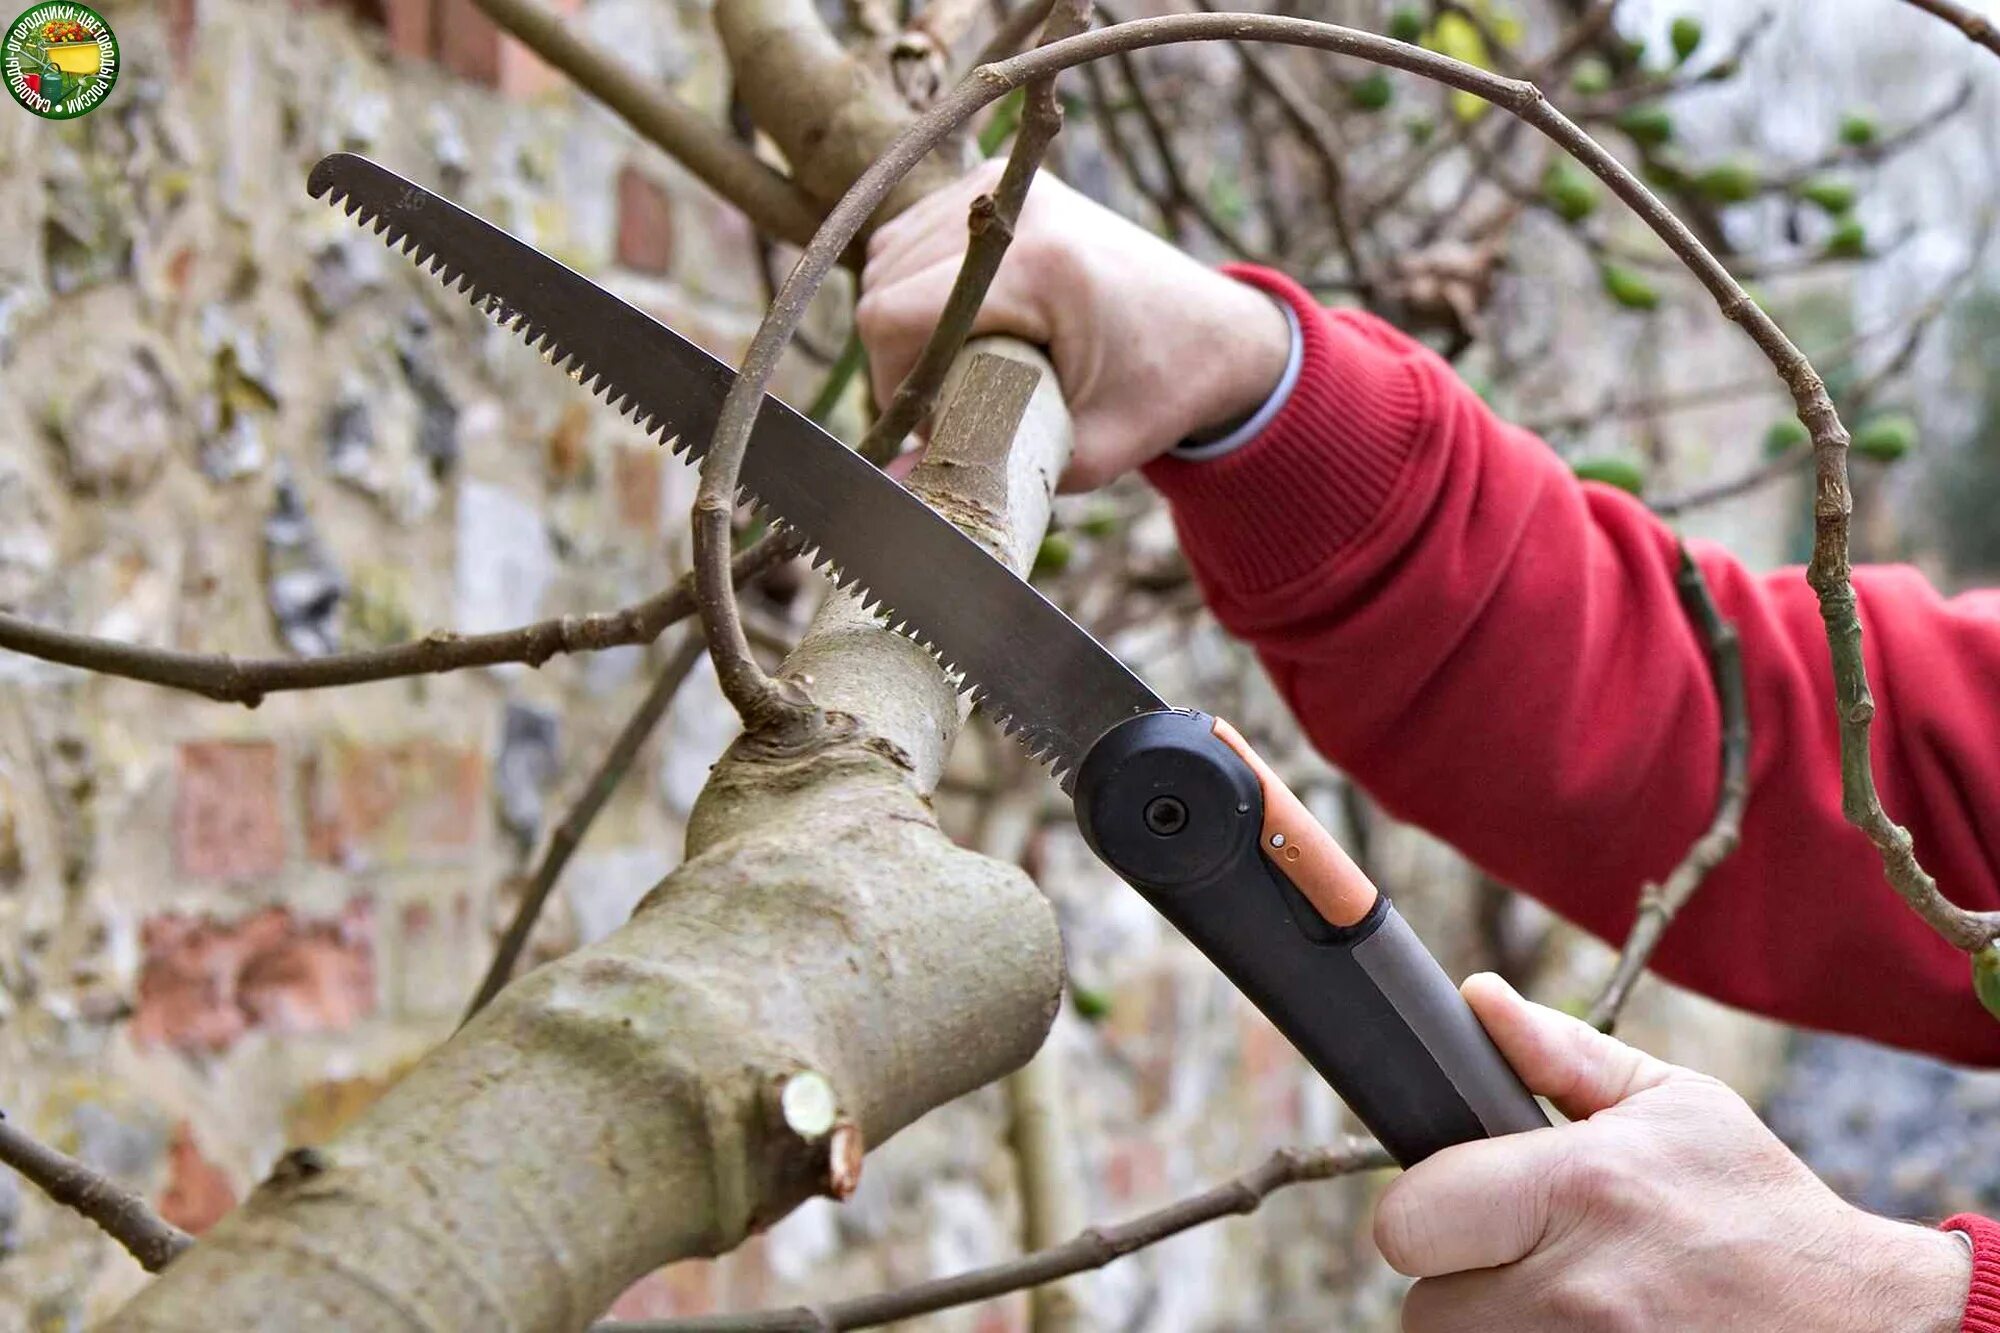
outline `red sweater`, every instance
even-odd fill
[[[1487,870],[1606,940],[1621,940],[1633,921],[1642,884],[1662,879],[1711,820],[1719,783],[1719,710],[1700,638],[1676,597],[1676,535],[1631,495],[1577,479],[1540,439],[1495,417],[1438,356],[1365,313],[1322,310],[1291,281],[1263,269],[1232,271],[1293,305],[1302,326],[1303,367],[1289,400],[1257,439],[1214,461],[1158,460],[1147,475],[1171,502],[1184,547],[1216,615],[1255,648],[1316,745],[1396,815],[1449,840]],[[1798,568],[1755,576],[1719,547],[1691,544],[1722,611],[1740,631],[1754,749],[1742,844],[1679,915],[1653,961],[1660,974],[1715,998],[1792,1023],[1862,1036],[1968,1063],[2000,1066],[2000,1026],[1975,1000],[1966,958],[1936,937],[1888,888],[1875,849],[1842,819],[1829,653],[1815,599]],[[2000,591],[1942,598],[1912,569],[1856,570],[1868,671],[1878,706],[1874,744],[1880,795],[1946,893],[1969,908],[2000,909]],[[2000,1318],[1968,1312],[1966,1328],[2000,1332]]]

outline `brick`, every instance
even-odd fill
[[[300,767],[307,854],[317,862],[350,868],[380,864],[394,865],[464,853],[476,840],[486,777],[484,760],[477,750],[452,746],[429,737],[378,745],[333,741],[305,759]]]
[[[621,169],[617,182],[617,223],[616,256],[619,264],[643,273],[665,274],[671,266],[674,253],[674,236],[672,202],[663,187],[638,169],[629,164]]]
[[[710,1260],[692,1260],[654,1270],[625,1290],[606,1313],[609,1320],[633,1320],[683,1317],[713,1313],[717,1308],[717,1262]]]
[[[451,73],[490,88],[500,87],[502,32],[469,0],[436,0],[434,15],[434,54],[438,64]]]
[[[434,51],[437,0],[379,0],[379,16],[392,50],[398,56],[414,59],[429,59]]]
[[[183,1120],[177,1127],[169,1144],[167,1181],[158,1203],[158,1211],[165,1220],[193,1234],[202,1234],[236,1206],[237,1195],[227,1176],[201,1153],[190,1124]]]
[[[663,446],[644,442],[634,446],[622,446],[614,450],[612,458],[613,497],[620,526],[636,534],[651,537],[659,532],[662,521],[664,465],[668,454]]]
[[[189,1053],[225,1051],[254,1028],[286,1033],[346,1030],[376,1007],[372,903],[357,897],[338,918],[303,920],[286,907],[269,907],[226,923],[210,916],[163,914],[148,919],[141,928],[142,960],[130,1033],[139,1046],[166,1046]]]
[[[176,73],[184,74],[191,68],[193,53],[198,36],[200,23],[199,0],[168,0],[165,11],[168,46]]]
[[[232,880],[269,876],[282,868],[285,858],[285,839],[278,786],[279,767],[276,746],[268,741],[204,741],[183,743],[178,750],[178,782],[174,821],[176,857],[181,874],[203,879]]]
[[[1102,1166],[1101,1182],[1105,1199],[1113,1205],[1131,1205],[1157,1198],[1164,1193],[1167,1182],[1166,1155],[1159,1145],[1147,1139],[1128,1138],[1113,1141],[1107,1146]]]

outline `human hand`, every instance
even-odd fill
[[[1946,1233],[1868,1215],[1839,1199],[1773,1136],[1741,1098],[1717,1080],[1661,1062],[1568,1016],[1528,1002],[1496,976],[1478,975],[1465,982],[1465,997],[1523,1080],[1577,1123],[1447,1148],[1395,1180],[1377,1206],[1374,1238],[1391,1266],[1418,1279],[1403,1307],[1404,1333],[1603,1333],[1645,1330],[1813,1330],[1817,1333],[1957,1333],[1970,1280],[1971,1260],[1960,1240]]]
[[[1204,265],[1042,172],[1029,191],[1009,250],[973,326],[973,334],[1007,334],[1047,347],[1070,406],[1077,439],[1064,490],[1092,489],[1153,458],[1189,435],[1250,416],[1278,384],[1290,352],[1289,324],[1271,298]],[[972,200],[996,187],[1002,164],[994,160],[910,207],[871,236],[856,315],[878,401],[886,403],[914,363],[946,300],[967,246],[967,216]]]

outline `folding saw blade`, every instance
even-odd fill
[[[1117,721],[1167,707],[1142,681],[1038,592],[904,488],[781,401],[766,396],[740,472],[744,496],[807,542],[806,556],[958,675],[983,709],[1053,771],[1066,790],[1090,745]],[[320,161],[309,176],[308,191],[366,222],[392,247],[399,248],[656,439],[692,461],[705,454],[724,398],[736,377],[731,369],[654,319],[484,220],[364,158],[340,152]]]

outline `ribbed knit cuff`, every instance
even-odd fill
[[[1325,311],[1305,289],[1275,271],[1244,265],[1224,269],[1233,277],[1264,290],[1290,306],[1298,318],[1303,346],[1300,375],[1290,398],[1258,438],[1218,459],[1192,462],[1166,455],[1146,466],[1145,475],[1171,502],[1184,544],[1208,579],[1240,595],[1266,591],[1321,568],[1338,550],[1362,537],[1381,515],[1411,454],[1423,411],[1424,390],[1411,357],[1382,336],[1389,331],[1363,312]]]
[[[1942,1230],[1963,1232],[1971,1238],[1973,1254],[1973,1273],[1960,1333],[2000,1333],[2000,1223],[1974,1214],[1961,1214],[1945,1221],[1941,1226]]]

